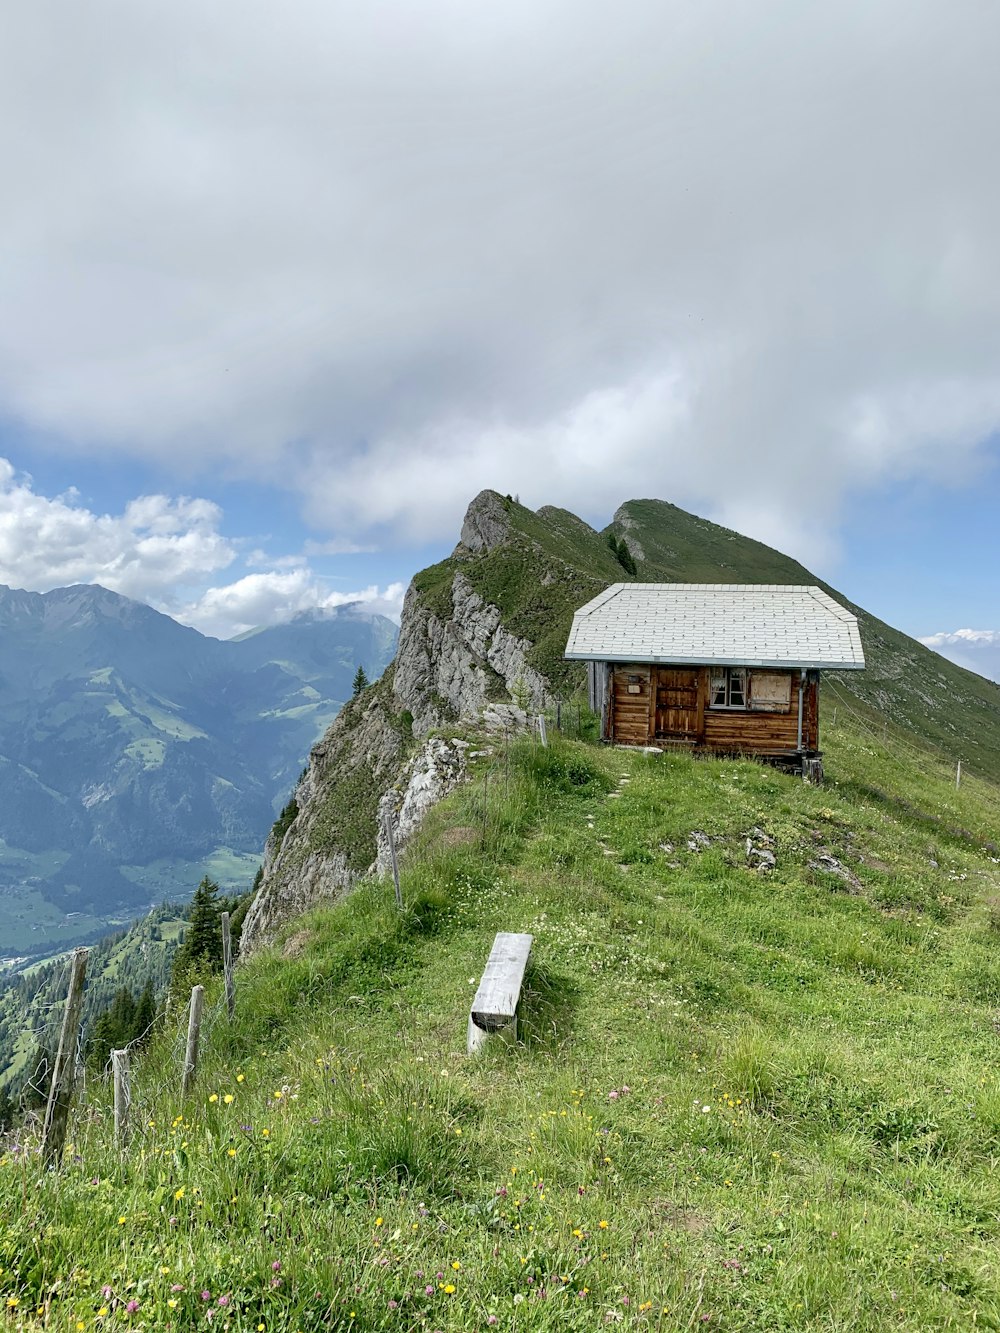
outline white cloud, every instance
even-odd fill
[[[304,0],[281,14],[263,0],[176,0],[169,7],[39,0],[12,13],[0,53],[0,164],[6,189],[0,240],[0,411],[64,448],[139,453],[194,479],[214,468],[299,492],[309,512],[357,543],[455,532],[463,504],[484,483],[597,516],[631,494],[656,494],[718,516],[747,515],[761,537],[784,533],[802,556],[826,549],[851,490],[914,475],[967,479],[1000,420],[1000,179],[993,167],[1000,92],[995,70],[1000,8],[894,0],[806,6],[780,0],[766,12],[728,0],[628,0],[614,7],[588,0],[459,7],[453,0],[344,6]]]
[[[213,580],[236,560],[238,543],[219,532],[224,517],[219,507],[204,499],[155,495],[130,500],[119,515],[97,514],[80,504],[74,491],[52,499],[36,493],[29,477],[19,476],[8,461],[0,457],[0,583],[39,592],[74,583],[96,583],[129,597],[147,602],[206,633],[225,639],[252,627],[280,623],[305,610],[322,611],[356,601],[399,622],[404,585],[394,582],[382,589],[373,584],[353,592],[331,591],[301,555],[271,557],[259,550],[251,551],[246,563],[266,567],[227,585],[211,586]]]
[[[958,664],[1000,683],[1000,630],[979,630],[964,628],[953,631],[942,631],[919,639],[922,643]]]
[[[222,515],[218,507],[205,499],[151,495],[131,500],[120,515],[97,514],[79,504],[74,491],[53,499],[35,493],[30,478],[18,475],[8,460],[0,458],[0,582],[38,592],[74,583],[95,582],[123,594],[147,601],[169,597],[177,585],[200,584],[233,562],[236,548],[218,529]]]
[[[399,621],[405,589],[403,583],[392,583],[383,590],[374,585],[352,592],[330,592],[309,570],[299,569],[291,572],[270,572],[249,575],[231,584],[208,589],[194,602],[176,612],[176,618],[214,637],[227,638],[258,626],[274,624],[287,620],[299,612],[331,610],[349,603],[361,602],[369,609]]]

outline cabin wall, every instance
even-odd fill
[[[792,671],[790,704],[786,711],[710,707],[710,669],[706,667],[669,667],[617,663],[607,664],[608,710],[603,733],[606,739],[631,746],[667,741],[715,751],[779,754],[797,751],[800,672]],[[807,751],[819,750],[818,705],[818,671],[809,671],[804,684],[802,748]]]
[[[633,745],[645,745],[650,743],[653,731],[651,707],[652,695],[652,670],[649,665],[634,665],[622,666],[616,663],[611,671],[611,738],[620,744]]]

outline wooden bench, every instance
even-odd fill
[[[499,932],[496,936],[488,961],[470,1010],[467,1047],[470,1054],[476,1052],[489,1034],[498,1033],[509,1043],[517,1040],[517,1012],[522,984],[533,941],[532,934]]]

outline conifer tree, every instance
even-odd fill
[[[199,884],[189,909],[188,925],[183,942],[175,953],[171,975],[170,993],[178,1002],[185,1002],[192,986],[203,983],[222,968],[221,907],[218,901],[219,885],[206,875]]]
[[[367,688],[370,682],[364,669],[363,665],[359,665],[354,678],[352,687],[353,693],[353,697],[357,697],[363,690]]]
[[[152,979],[148,978],[136,1003],[130,1041],[144,1042],[148,1037],[156,1020],[156,1009]]]
[[[618,544],[618,556],[619,562],[626,571],[633,576],[637,576],[637,568],[635,560],[624,538]]]

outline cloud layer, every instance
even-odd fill
[[[854,489],[910,475],[968,479],[1000,419],[1000,181],[995,169],[1000,11],[995,5],[853,0],[830,6],[667,0],[466,6],[450,0],[341,6],[310,0],[280,10],[262,0],[152,6],[41,0],[11,13],[0,53],[0,158],[6,194],[0,238],[0,412],[59,447],[135,453],[169,462],[192,486],[215,470],[296,490],[311,523],[363,543],[371,532],[401,540],[454,532],[464,504],[484,483],[595,515],[633,494],[660,494],[813,558],[827,554],[841,504]]]
[[[80,504],[74,492],[52,499],[36,493],[29,477],[19,476],[9,461],[0,457],[0,583],[39,592],[75,583],[98,583],[119,593],[147,602],[212,636],[224,638],[256,626],[281,622],[300,611],[325,609],[360,600],[398,621],[404,589],[400,583],[381,589],[374,585],[355,591],[333,591],[313,572],[304,556],[289,558],[269,559],[263,551],[252,551],[243,562],[266,567],[225,585],[215,582],[238,558],[239,544],[221,533],[222,511],[206,499],[152,495],[130,500],[119,515],[97,514]]]
[[[975,630],[966,628],[955,631],[945,631],[921,638],[921,642],[953,661],[990,679],[1000,682],[1000,630]]]

